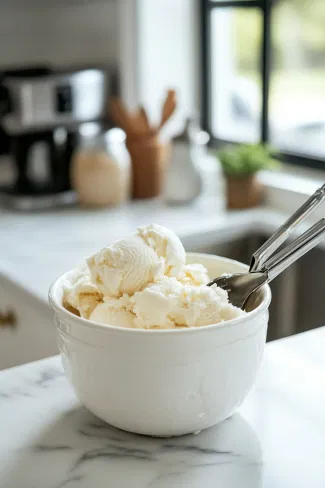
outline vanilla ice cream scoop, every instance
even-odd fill
[[[164,259],[164,274],[168,276],[177,276],[182,270],[186,261],[186,256],[184,248],[180,240],[174,232],[162,226],[155,224],[144,226],[137,228],[137,233],[150,248],[154,250],[158,257]]]
[[[175,322],[183,324],[189,327],[198,327],[215,324],[236,318],[246,314],[242,309],[236,307],[229,303],[228,299],[228,295],[226,291],[216,286],[209,287],[205,286],[199,286],[185,285],[182,291],[181,298],[181,309],[178,316],[175,316]]]
[[[63,303],[66,307],[86,318],[98,323],[129,328],[155,328],[198,327],[214,324],[242,316],[245,312],[229,303],[227,291],[217,286],[207,286],[210,280],[206,268],[201,264],[186,264],[186,256],[184,248],[178,237],[170,230],[155,224],[139,227],[134,235],[117,241],[88,258],[85,269],[77,271],[65,288]]]
[[[120,296],[124,293],[131,294],[142,289],[149,283],[151,283],[162,277],[164,272],[164,260],[158,256],[154,250],[138,235],[134,235],[117,241],[110,246],[103,249],[88,259],[87,262],[92,278],[97,287],[104,295],[116,297]]]
[[[77,270],[71,281],[66,283],[64,289],[64,305],[79,312],[80,316],[88,319],[93,311],[99,303],[101,303],[103,298],[102,294],[97,287],[92,281],[89,271],[87,268]]]
[[[185,265],[180,273],[177,277],[178,281],[185,285],[186,284],[194,285],[198,286],[202,285],[206,285],[209,283],[210,279],[208,275],[207,269],[201,264],[189,264]]]
[[[134,321],[135,317],[133,313],[127,310],[123,300],[120,301],[112,299],[99,304],[97,306],[90,315],[89,319],[96,322],[108,325],[130,328],[135,328]]]
[[[164,275],[171,276],[176,276],[182,271],[186,259],[184,247],[178,237],[170,230],[156,224],[152,224],[147,226],[139,227],[136,234],[128,238],[121,239],[110,246],[103,249],[86,261],[88,265],[93,281],[104,295],[119,297],[124,293],[131,294],[143,289],[149,284],[160,280]]]
[[[175,328],[175,322],[173,318],[176,310],[178,310],[180,303],[180,297],[183,285],[174,278],[164,278],[164,279],[147,287],[142,291],[135,293],[130,299],[130,307],[136,317],[134,322],[136,327],[141,328],[149,328],[153,327],[162,328]]]
[[[242,310],[231,305],[228,301],[227,292],[217,287],[208,287],[204,285],[199,286],[195,285],[182,285],[176,278],[166,278],[145,288],[144,290],[136,293],[130,298],[131,308],[136,317],[134,322],[136,327],[143,328],[149,328],[153,327],[164,328],[173,328],[178,326],[187,327],[198,327],[206,325],[214,324],[235,318],[246,313]]]

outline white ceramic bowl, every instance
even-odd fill
[[[222,421],[234,413],[254,385],[264,351],[271,294],[269,287],[265,286],[259,293],[257,307],[243,317],[223,323],[197,328],[174,330],[156,330],[126,329],[94,323],[76,316],[64,309],[62,305],[62,282],[74,271],[70,271],[55,281],[50,290],[50,302],[54,310],[63,365],[67,376],[81,402],[98,417],[119,428],[136,433],[157,436],[172,436],[196,432]],[[187,255],[187,262],[198,262],[206,266],[212,278],[226,272],[238,272],[247,270],[247,266],[235,261],[209,255],[191,253]]]

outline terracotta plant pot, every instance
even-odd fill
[[[166,173],[166,169],[169,158],[169,145],[165,145],[160,143],[157,136],[146,138],[134,138],[128,137],[126,143],[128,149],[130,153],[132,164],[132,197],[135,199],[140,199],[153,198],[159,196],[162,192]]]
[[[227,206],[230,209],[242,209],[257,206],[261,203],[262,199],[262,187],[261,183],[257,180],[256,175],[230,176],[226,174],[226,184]]]

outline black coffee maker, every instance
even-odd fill
[[[9,153],[14,170],[14,180],[11,185],[1,189],[2,201],[17,208],[23,209],[42,208],[55,205],[61,202],[69,202],[73,197],[70,186],[70,165],[73,153],[77,144],[80,126],[87,122],[105,123],[107,92],[107,74],[104,70],[90,68],[69,72],[57,72],[48,67],[33,67],[21,70],[6,70],[0,74],[0,153]]]
[[[21,195],[37,196],[42,195],[53,195],[70,190],[70,179],[69,175],[71,158],[76,144],[77,135],[75,131],[60,128],[55,130],[36,131],[31,133],[10,135],[9,150],[14,162],[16,173],[16,179],[10,191],[12,194]]]

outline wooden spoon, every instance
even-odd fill
[[[151,129],[149,119],[146,111],[144,107],[142,106],[140,106],[138,112],[138,116],[140,121],[141,119],[141,125],[145,130],[145,132],[150,133],[151,131]]]
[[[163,105],[162,113],[160,123],[157,129],[160,130],[166,123],[173,114],[176,108],[176,94],[175,90],[168,90],[168,92],[165,101]]]
[[[145,109],[141,106],[137,109],[137,110],[133,116],[133,121],[134,125],[136,128],[136,134],[140,136],[149,136],[151,132],[151,130]]]
[[[130,115],[122,101],[122,100],[117,97],[111,97],[110,102],[110,111],[115,122],[127,133],[137,133],[137,126],[132,116]]]

